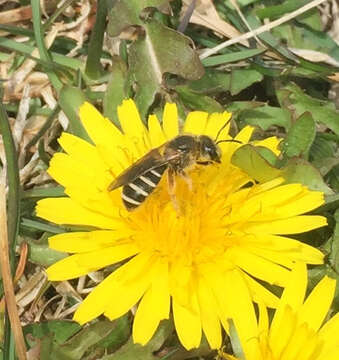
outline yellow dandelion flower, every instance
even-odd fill
[[[326,276],[316,285],[305,301],[304,301],[307,285],[307,273],[306,264],[298,263],[293,270],[288,284],[284,291],[272,320],[269,325],[267,309],[263,303],[259,303],[259,321],[255,320],[251,327],[242,332],[240,338],[246,360],[335,360],[339,358],[339,313],[323,324],[328,313],[335,293],[336,281]],[[254,312],[253,304],[248,302],[242,310],[253,316]],[[228,360],[238,360],[236,357],[220,352],[221,357]]]
[[[133,100],[126,100],[118,109],[121,131],[87,102],[80,109],[80,118],[93,144],[65,132],[58,141],[66,153],[56,153],[50,163],[49,174],[64,187],[67,197],[40,200],[37,206],[37,215],[53,223],[92,226],[93,231],[60,234],[49,238],[50,248],[74,254],[47,268],[48,279],[57,281],[75,278],[116,263],[126,261],[103,281],[87,296],[76,312],[73,319],[83,324],[104,313],[110,320],[120,317],[138,303],[133,326],[133,341],[143,344],[147,343],[154,333],[160,321],[168,317],[172,309],[176,330],[180,340],[187,349],[198,347],[203,331],[211,347],[218,348],[221,344],[221,324],[227,329],[227,318],[235,316],[242,325],[250,323],[247,315],[238,313],[242,302],[249,298],[263,302],[268,306],[276,306],[278,299],[256,279],[280,286],[285,286],[294,263],[299,261],[312,264],[322,264],[323,256],[320,251],[284,235],[304,232],[326,225],[326,219],[320,216],[302,215],[324,203],[322,193],[309,190],[300,184],[283,184],[282,178],[257,185],[244,173],[230,163],[231,156],[241,144],[233,142],[221,142],[222,164],[196,167],[188,173],[193,182],[191,191],[182,177],[177,177],[175,193],[181,212],[176,211],[168,193],[167,176],[163,177],[154,192],[135,211],[127,211],[122,203],[121,190],[107,191],[115,178],[153,148],[158,147],[181,133],[209,135],[213,140],[232,115],[228,112],[211,114],[197,111],[189,113],[182,130],[179,125],[176,104],[166,104],[161,124],[155,115],[149,116],[147,129],[143,124]],[[250,140],[254,128],[246,127],[235,138],[243,144]],[[275,151],[280,140],[272,138],[262,144]],[[231,139],[226,125],[219,135],[219,140]]]

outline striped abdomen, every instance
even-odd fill
[[[128,211],[132,210],[136,208],[143,203],[143,202],[153,191],[159,183],[164,172],[169,165],[165,164],[161,166],[148,171],[144,173],[135,179],[131,182],[123,186],[122,193],[122,199],[125,206]]]

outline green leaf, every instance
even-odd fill
[[[309,112],[305,112],[297,119],[289,130],[286,137],[284,141],[282,150],[285,155],[289,158],[302,156],[307,157],[310,148],[315,138],[316,131],[315,126],[315,122],[312,116]]]
[[[31,0],[32,11],[33,25],[35,39],[39,53],[41,59],[49,63],[53,66],[53,62],[50,54],[45,44],[44,34],[41,17],[40,0]],[[55,89],[59,92],[63,85],[56,73],[54,71],[46,69],[46,73],[48,76],[50,81],[53,85]]]
[[[235,113],[240,113],[249,109],[255,109],[261,107],[265,105],[263,102],[253,101],[235,101],[226,106],[227,111]]]
[[[113,327],[111,332],[97,344],[98,347],[109,348],[110,352],[112,352],[119,348],[122,344],[126,343],[129,337],[131,332],[130,325],[130,317],[128,313],[113,322]]]
[[[242,345],[235,326],[233,321],[232,320],[228,320],[229,326],[229,333],[230,341],[232,345],[232,349],[237,359],[242,360],[246,360]]]
[[[326,158],[319,158],[319,159],[312,162],[312,166],[313,164],[319,171],[322,176],[326,176],[333,168],[339,164],[339,157],[330,157]]]
[[[282,171],[282,175],[288,183],[301,183],[307,186],[310,190],[321,191],[325,193],[323,194],[330,195],[334,192],[327,186],[319,172],[314,166],[305,160],[300,158],[293,158],[295,159],[290,159],[287,165]]]
[[[173,322],[166,320],[161,322],[154,336],[144,347],[139,344],[134,344],[132,338],[129,339],[129,341],[113,354],[107,355],[101,358],[100,360],[155,360],[159,358],[153,354],[155,351],[159,350],[165,341],[172,332],[173,330]]]
[[[249,144],[242,146],[233,153],[231,160],[232,164],[240,168],[248,174],[252,178],[259,182],[265,182],[281,176],[281,170],[278,169],[271,165],[269,161],[263,157],[263,155],[257,147],[256,147]]]
[[[86,61],[85,73],[89,78],[93,79],[97,79],[101,77],[104,73],[102,65],[100,61],[103,49],[103,43],[106,25],[107,9],[107,2],[104,0],[99,0],[97,3],[96,16],[96,20],[94,25],[92,29],[89,43],[88,54]]]
[[[336,223],[333,235],[331,241],[331,247],[329,257],[329,262],[336,272],[339,274],[339,210],[338,208],[334,214],[334,218]]]
[[[78,88],[66,85],[60,90],[59,104],[63,111],[64,111],[70,122],[70,127],[73,134],[78,136],[85,140],[90,141],[90,139],[80,120],[79,115],[79,108],[86,100],[84,93]]]
[[[153,20],[144,25],[146,32],[144,37],[140,37],[129,47],[129,73],[134,81],[136,87],[135,100],[142,115],[145,116],[150,105],[153,103],[155,95],[161,90],[163,83],[163,77],[164,73],[169,73],[178,75],[189,80],[198,80],[204,73],[204,69],[197,55],[190,45],[191,43],[190,39],[179,33],[163,25],[155,20]]]
[[[330,185],[334,190],[334,191],[339,192],[339,165],[335,165],[337,166],[334,166],[328,175],[328,181]]]
[[[0,37],[0,46],[10,50],[18,52],[32,58],[31,53],[34,51],[35,47],[30,45],[18,42],[14,40],[8,38]],[[52,52],[51,55],[53,62],[53,67],[58,65],[70,68],[74,70],[77,70],[82,67],[82,62],[77,59],[68,57],[64,55],[58,53]],[[38,58],[33,58],[37,62],[47,66],[51,64]]]
[[[62,186],[56,186],[54,187],[45,188],[41,188],[37,187],[29,190],[27,190],[22,193],[22,199],[33,198],[56,197],[63,197],[65,196],[64,189]]]
[[[315,161],[322,160],[325,158],[329,158],[335,156],[335,152],[336,148],[335,142],[328,139],[324,138],[322,133],[318,133],[320,134],[317,134],[313,143],[310,150],[310,157]]]
[[[167,0],[120,0],[114,2],[112,8],[109,13],[108,32],[110,36],[117,36],[124,30],[130,26],[135,25],[139,25],[143,26],[145,18],[147,15],[147,10],[150,10],[152,8],[156,8],[159,10],[168,10],[169,5]],[[143,12],[145,12],[144,17]]]
[[[51,336],[58,344],[62,344],[69,338],[80,330],[81,326],[77,323],[72,321],[64,320],[51,320],[46,322],[34,323],[26,325],[23,329],[25,337],[31,344],[32,346],[35,340],[28,340],[31,338],[26,336],[29,334],[35,339],[41,339],[47,335]]]
[[[48,245],[47,238],[37,241],[25,238],[29,246],[29,259],[32,263],[47,267],[53,264],[58,261],[63,259],[69,255],[63,252],[58,251],[51,249]]]
[[[253,57],[263,53],[267,50],[263,48],[262,49],[258,48],[260,49],[251,49],[243,50],[238,52],[234,52],[227,54],[212,56],[209,57],[202,60],[202,64],[206,67],[214,66],[223,64],[228,63],[235,62]]]
[[[65,228],[43,222],[38,221],[24,218],[23,217],[20,226],[39,230],[49,232],[53,234],[57,234],[62,233],[67,231],[67,229]]]
[[[205,73],[201,79],[189,82],[188,84],[189,88],[193,90],[197,93],[207,94],[210,93],[215,93],[229,91],[230,85],[230,74],[222,72],[217,70],[211,69],[206,69]]]
[[[118,125],[117,107],[122,103],[123,99],[127,98],[128,92],[126,87],[127,67],[124,61],[120,57],[116,56],[111,60],[113,61],[110,78],[108,84],[103,101],[103,108],[104,116],[108,117],[112,121],[117,125]]]
[[[51,359],[55,360],[64,358],[71,360],[78,360],[82,359],[88,350],[93,346],[98,343],[108,335],[114,328],[114,322],[107,320],[103,320],[92,323],[88,326],[84,328],[65,343],[59,345],[54,343],[53,350],[52,352],[53,356]]]
[[[243,90],[252,85],[253,83],[261,81],[263,79],[263,75],[257,71],[256,70],[248,69],[243,69],[239,70],[232,70],[231,77],[230,89],[231,95],[235,95],[239,93]]]
[[[330,129],[337,135],[339,135],[339,122],[338,120],[339,114],[336,110],[333,102],[316,99],[304,93],[303,90],[293,83],[290,83],[283,88],[277,91],[277,96],[282,108],[293,109],[296,116],[300,116],[302,114],[307,111],[311,113],[316,122],[319,122],[325,125]]]
[[[109,14],[108,32],[111,36],[115,36],[119,35],[121,31],[132,25],[139,27],[138,38],[129,46],[129,75],[135,86],[135,100],[138,106],[140,113],[144,118],[147,113],[148,109],[153,102],[156,94],[160,92],[165,84],[163,82],[163,74],[168,73],[175,74],[189,80],[195,80],[200,78],[204,74],[204,69],[196,53],[191,47],[192,43],[190,39],[178,32],[165,26],[161,23],[153,18],[152,8],[157,8],[162,11],[168,8],[168,1],[160,0],[122,0],[115,2]]]
[[[265,32],[259,35],[258,34],[259,39],[263,41],[269,48],[269,49],[283,57],[288,59],[294,63],[298,63],[298,57],[297,57],[290,51],[285,47],[281,45],[281,42],[277,39],[269,32]],[[253,30],[254,29],[258,28],[262,25],[258,18],[251,14],[251,15],[247,16],[246,19]]]
[[[274,165],[276,163],[274,155],[267,149],[263,152],[260,148],[248,144],[241,147],[235,151],[231,159],[232,164],[240,168],[258,182],[264,182],[269,181],[280,176],[285,178],[287,183],[300,183],[305,185],[312,190],[325,192],[323,193],[327,195],[332,195],[333,191],[327,186],[318,170],[305,160],[304,159],[296,158],[290,159],[287,165],[281,169],[276,168]],[[271,158],[265,154],[268,150]]]
[[[283,3],[278,5],[268,6],[256,10],[256,14],[260,19],[264,19],[267,18],[271,20],[273,20],[280,17],[286,13],[292,12],[293,11],[303,6],[309,2],[308,0],[302,0],[297,2],[294,0],[288,0],[283,2]]]
[[[290,113],[286,109],[282,109],[277,107],[273,107],[265,104],[264,106],[261,106],[254,109],[246,109],[240,112],[239,116],[239,120],[249,125],[256,126],[260,127],[264,131],[268,129],[273,126],[278,126],[287,129],[290,127]]]
[[[11,270],[14,271],[15,267],[15,250],[20,220],[20,183],[17,152],[8,116],[4,108],[2,101],[2,89],[0,89],[0,131],[2,135],[2,146],[5,154],[6,164],[6,175],[8,183],[8,193],[7,197],[8,203],[7,211],[9,215],[7,220],[8,234],[8,239],[10,251],[9,255],[11,266]]]
[[[183,103],[188,107],[195,110],[205,111],[211,113],[216,112],[220,112],[224,111],[223,107],[215,100],[210,97],[196,92],[189,89],[188,86],[177,86],[175,89]]]

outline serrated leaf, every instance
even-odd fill
[[[259,182],[265,182],[281,176],[281,170],[278,169],[272,166],[268,160],[264,158],[257,147],[248,144],[241,147],[235,151],[231,159],[232,164],[240,168],[244,171],[250,176],[254,179]]]
[[[175,74],[189,80],[198,80],[204,73],[204,69],[197,55],[191,46],[192,44],[191,40],[182,34],[166,26],[152,18],[151,7],[159,7],[168,5],[168,1],[144,0],[118,0],[115,3],[109,15],[109,20],[108,31],[111,36],[116,36],[124,29],[130,25],[139,26],[139,37],[129,46],[129,76],[135,84],[135,100],[142,116],[145,117],[149,107],[153,103],[155,95],[160,92],[163,86],[163,74],[168,73]]]
[[[153,360],[160,359],[154,355],[155,351],[159,350],[165,341],[172,332],[173,330],[173,322],[165,320],[161,322],[156,332],[153,337],[144,347],[139,344],[134,344],[132,338],[129,339],[129,341],[113,354],[107,355],[101,358],[100,360]]]
[[[325,101],[314,98],[304,93],[295,83],[290,83],[283,88],[277,91],[277,96],[281,106],[283,108],[291,109],[292,106],[294,112],[296,116],[300,116],[302,114],[307,111],[311,113],[316,122],[319,122],[325,125],[330,129],[336,134],[339,135],[339,114],[336,110],[333,102]]]
[[[319,172],[314,166],[305,160],[300,158],[295,158],[289,160],[288,164],[282,170],[282,175],[288,183],[301,183],[307,186],[310,190],[321,191],[325,193],[323,194],[330,195],[334,192],[327,186]]]
[[[203,75],[204,71],[203,67],[197,55],[190,45],[190,39],[179,33],[163,25],[155,20],[153,20],[144,25],[146,32],[144,37],[140,37],[129,47],[129,72],[133,78],[136,86],[135,100],[142,115],[145,115],[149,107],[153,102],[156,93],[160,91],[163,83],[163,77],[164,73],[170,73],[175,74],[190,80],[197,80]]]
[[[152,8],[156,8],[161,11],[169,8],[169,3],[165,0],[117,0],[113,2],[113,6],[108,15],[109,20],[108,27],[108,32],[110,36],[117,36],[124,30],[130,26],[139,25],[144,25],[142,18],[142,14],[143,10]]]
[[[31,339],[26,335],[30,334],[33,338],[37,338],[41,339],[47,335],[53,339],[59,344],[62,344],[73,335],[79,331],[82,327],[77,323],[72,321],[66,320],[50,320],[50,321],[28,324],[23,329],[26,339]]]
[[[104,338],[111,332],[114,327],[114,322],[107,320],[103,320],[91,324],[84,328],[65,343],[59,346],[59,345],[54,344],[53,349],[53,359],[58,359],[64,357],[69,360],[78,360],[82,359],[84,355],[91,347],[99,342]]]
[[[252,69],[243,69],[239,70],[233,70],[231,74],[231,78],[230,89],[231,95],[235,95],[239,93],[243,90],[252,85],[253,83],[261,81],[263,79],[263,75],[257,71]]]
[[[258,107],[254,109],[245,110],[240,113],[239,118],[240,120],[249,125],[256,126],[260,127],[262,130],[266,130],[273,126],[278,126],[287,129],[290,127],[290,114],[286,109],[282,109],[277,107],[273,107],[268,105],[263,105],[265,106]]]
[[[284,154],[289,158],[303,156],[307,156],[310,148],[315,138],[316,131],[315,126],[315,122],[312,116],[309,112],[306,112],[301,115],[293,124],[289,130],[285,139],[283,145],[282,149]]]
[[[131,331],[130,326],[130,318],[129,314],[127,314],[112,322],[113,326],[111,332],[96,345],[99,347],[108,348],[111,352],[117,349],[128,340]]]

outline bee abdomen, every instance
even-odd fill
[[[132,210],[136,208],[143,203],[143,202],[154,190],[160,181],[163,174],[167,167],[167,163],[161,166],[148,171],[138,177],[131,182],[123,186],[122,195],[122,199],[125,206],[128,211]]]

